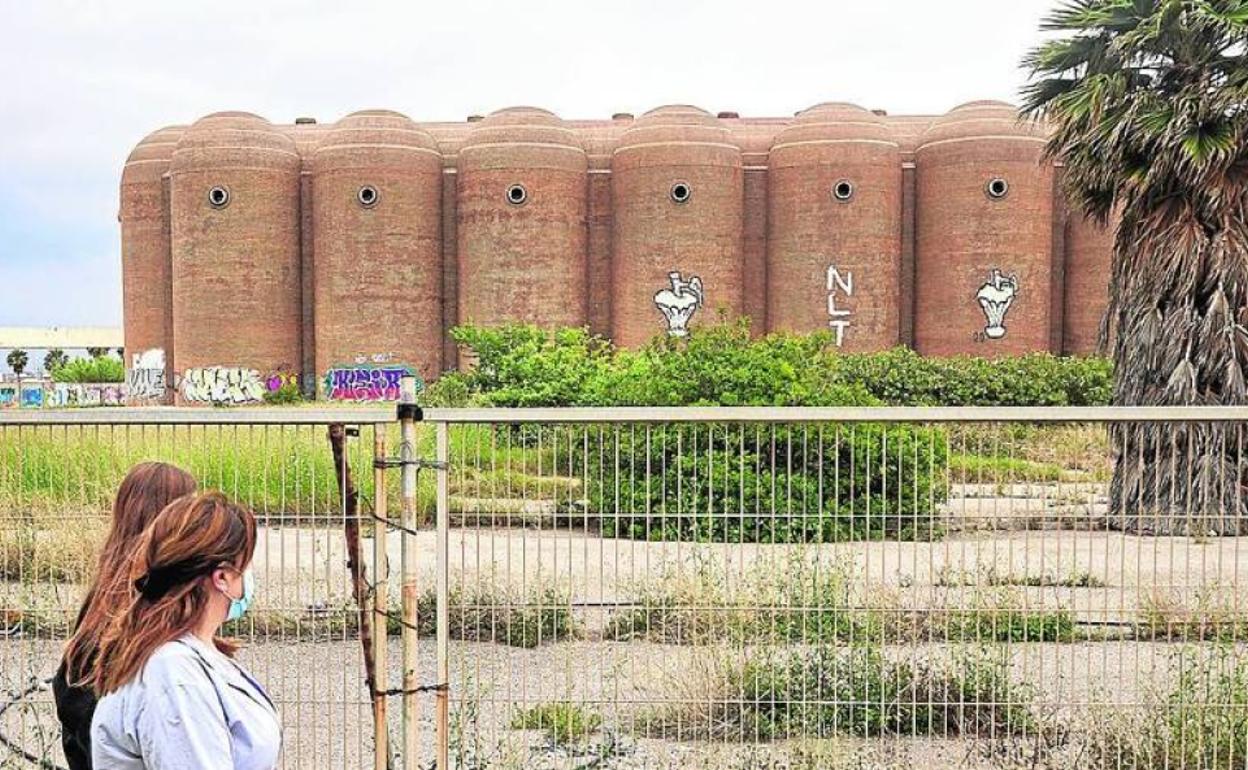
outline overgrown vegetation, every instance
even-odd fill
[[[516,712],[510,723],[511,729],[541,730],[550,743],[561,746],[578,743],[582,741],[601,727],[602,719],[600,715],[578,704],[563,701],[538,704]]]
[[[1004,586],[986,587],[942,606],[906,608],[883,592],[866,593],[851,564],[828,563],[794,552],[785,557],[760,559],[731,584],[721,563],[697,554],[681,565],[670,565],[658,577],[633,587],[634,605],[612,613],[604,630],[604,638],[621,641],[637,639],[673,644],[702,645],[723,641],[751,644],[805,643],[809,644],[927,642],[1073,642],[1077,637],[1073,614],[1065,609],[1029,609],[1017,593]]]
[[[1171,687],[1158,691],[1148,691],[1140,708],[1126,710],[1103,708],[1093,715],[1079,736],[1085,766],[1126,770],[1177,770],[1181,768],[1208,770],[1248,766],[1248,668],[1241,652],[1227,646],[1208,651],[1184,648],[1172,655],[1177,674]]]
[[[460,327],[453,331],[456,342],[470,349],[476,358],[475,368],[443,377],[427,397],[441,403],[469,400],[489,406],[674,406],[695,405],[838,406],[878,404],[913,406],[1093,406],[1110,402],[1112,369],[1104,358],[1056,357],[1044,354],[995,359],[965,357],[925,358],[906,348],[871,354],[841,354],[831,333],[775,334],[751,339],[746,322],[696,328],[684,341],[661,336],[639,350],[621,350],[582,329],[543,330],[532,326]]]
[[[703,661],[700,672],[670,682],[670,704],[647,715],[641,726],[649,734],[684,739],[730,737],[737,741],[837,735],[882,736],[1003,736],[1037,731],[1038,727],[1032,705],[1034,694],[1031,687],[1011,682],[1005,652],[979,648],[958,650],[952,660],[892,659],[875,647],[854,645],[847,647],[786,648],[767,650],[744,656],[725,651]]]
[[[72,359],[58,366],[50,371],[52,379],[57,382],[72,383],[120,383],[125,381],[125,370],[123,361],[119,358],[103,356],[97,357]]]

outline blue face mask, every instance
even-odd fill
[[[241,598],[235,599],[230,597],[231,602],[226,619],[227,622],[239,620],[246,612],[254,600],[255,583],[252,571],[249,566],[242,574],[243,578],[243,594]]]

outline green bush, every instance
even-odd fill
[[[510,723],[511,729],[541,730],[545,732],[548,741],[555,745],[563,746],[579,742],[601,727],[602,719],[600,715],[577,704],[566,702],[547,702],[515,713]]]
[[[1067,357],[1038,354],[997,359],[965,357],[926,358],[904,347],[878,353],[840,354],[829,332],[800,335],[776,333],[752,340],[744,322],[697,328],[685,339],[658,337],[639,350],[614,349],[609,342],[582,329],[542,330],[534,326],[457,327],[452,336],[477,357],[475,368],[451,377],[461,402],[473,396],[481,403],[498,406],[680,406],[692,405],[835,406],[883,404],[905,406],[1093,406],[1109,404],[1112,393],[1112,367],[1108,359]]]
[[[697,687],[696,696],[649,717],[644,724],[647,733],[682,738],[734,736],[739,740],[764,740],[838,735],[873,736],[984,736],[1035,735],[1040,724],[1034,712],[1034,689],[1011,682],[1006,656],[983,649],[958,650],[951,661],[893,660],[874,647],[852,645],[844,647],[787,648],[761,651],[741,658],[733,652],[705,682],[671,683],[675,691]]]
[[[74,359],[54,369],[51,374],[54,381],[68,383],[119,383],[125,381],[125,371],[123,362],[117,358],[103,356],[98,358],[82,359]]]
[[[873,354],[841,354],[830,333],[776,334],[752,339],[746,321],[698,328],[682,340],[661,335],[639,350],[621,350],[582,329],[545,330],[525,325],[456,328],[454,338],[476,358],[475,367],[437,383],[429,403],[515,407],[570,406],[686,406],[1091,405],[1109,402],[1112,374],[1107,361],[1035,355],[1009,359],[924,358],[904,348]],[[935,533],[934,508],[944,500],[949,461],[944,429],[909,425],[698,425],[668,424],[626,431],[587,431],[567,438],[579,444],[560,468],[587,479],[586,513],[602,522],[603,534],[652,539],[735,540],[762,542],[822,542],[865,537],[928,537]],[[500,428],[509,445],[531,446],[540,430],[534,426]],[[540,432],[547,444],[560,442],[561,431],[544,426]]]
[[[275,390],[266,390],[263,397],[264,402],[271,405],[284,405],[297,404],[303,402],[304,398],[297,384],[290,382],[286,382]]]
[[[1096,406],[1109,404],[1112,394],[1112,365],[1106,358],[1057,357],[1047,354],[1031,354],[1026,356],[988,359],[961,356],[941,358],[924,357],[909,349],[898,348],[881,353],[847,354],[836,357],[829,375],[836,381],[858,383],[875,397],[888,404],[910,406]]]

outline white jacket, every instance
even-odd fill
[[[157,649],[132,681],[99,700],[91,725],[93,767],[97,770],[271,770],[276,766],[281,743],[280,721],[275,707],[263,689],[239,665],[190,633]]]

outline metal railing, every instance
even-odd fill
[[[1241,666],[1248,626],[1239,578],[1248,561],[1240,516],[1246,483],[1243,449],[1245,408],[1037,409],[890,408],[880,409],[677,408],[673,409],[428,409],[447,478],[438,495],[438,553],[449,618],[439,638],[439,664],[449,679],[449,767],[913,767],[1244,768],[1248,762],[1248,668]]]
[[[1248,669],[1241,666],[1248,626],[1239,573],[1248,566],[1242,518],[1246,408],[1032,409],[895,408],[429,409],[422,415],[383,409],[149,409],[0,412],[0,696],[22,693],[54,671],[119,479],[138,459],[168,459],[254,508],[261,522],[258,607],[235,632],[247,642],[243,658],[279,700],[285,728],[284,767],[910,767],[1248,768]],[[59,763],[59,734],[47,691],[16,697],[0,716],[0,734],[35,755]],[[343,425],[342,461],[335,463],[327,431]],[[362,584],[347,566],[356,547]]]
[[[364,535],[375,532],[371,513],[385,514],[385,496],[374,494],[385,476],[374,476],[375,445],[383,449],[394,428],[394,409],[257,409],[253,410],[111,409],[0,412],[0,707],[0,767],[25,767],[19,756],[36,756],[47,766],[61,766],[60,733],[46,681],[54,672],[95,566],[95,553],[107,531],[113,495],[127,470],[141,460],[163,460],[192,472],[201,487],[219,489],[255,510],[260,526],[254,565],[259,588],[256,603],[245,619],[226,631],[245,641],[241,659],[265,684],[283,716],[284,768],[358,768],[374,765],[373,699],[365,683],[359,642],[360,612],[348,567],[348,525],[364,524]],[[362,556],[369,583],[387,587],[384,552],[369,547]],[[338,478],[347,470],[362,501],[359,514],[351,514]],[[337,468],[326,428],[340,423],[348,436]],[[384,632],[377,653],[386,686]],[[385,536],[372,539],[379,549],[386,546]]]

